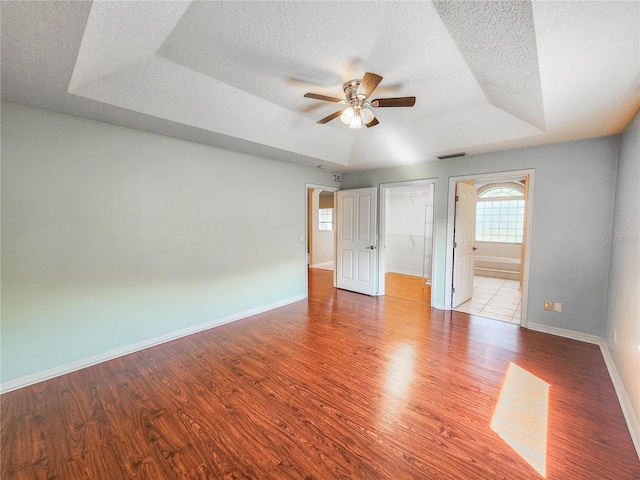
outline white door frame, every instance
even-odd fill
[[[307,253],[309,250],[309,240],[310,224],[308,199],[309,195],[309,189],[319,189],[336,192],[341,188],[334,186],[322,185],[318,184],[306,183],[305,186],[305,228],[306,226],[305,235],[305,257],[304,261],[307,266]],[[334,258],[333,281],[334,288],[336,284],[335,269],[335,263],[336,259],[335,250],[336,246],[335,229],[335,211],[334,214]],[[308,276],[305,275],[306,288],[307,296],[309,291]],[[334,211],[335,209],[335,201],[334,203]]]
[[[378,269],[378,295],[385,295],[385,268],[386,262],[385,257],[386,247],[385,243],[386,235],[386,201],[389,190],[396,187],[433,185],[433,199],[434,203],[433,208],[434,216],[432,228],[432,270],[431,274],[432,284],[430,304],[433,305],[433,299],[434,293],[433,282],[435,265],[436,227],[437,229],[435,218],[437,210],[437,179],[433,178],[423,179],[399,182],[384,183],[380,183],[379,228]]]
[[[530,252],[532,229],[533,207],[533,198],[535,178],[535,169],[527,169],[525,170],[506,171],[491,173],[486,173],[449,177],[447,224],[445,279],[445,310],[451,310],[452,300],[453,237],[455,206],[455,184],[460,181],[471,180],[506,180],[515,177],[529,175],[529,180],[526,202],[527,213],[526,218],[525,249],[523,261],[523,281],[520,326],[527,327],[527,311],[530,263]]]

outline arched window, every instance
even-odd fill
[[[518,243],[522,243],[524,218],[524,187],[518,183],[505,183],[501,184],[488,184],[478,190],[476,221],[476,241]]]
[[[522,197],[523,193],[520,189],[510,186],[487,186],[490,188],[480,189],[479,190],[478,198],[487,198],[510,197]]]

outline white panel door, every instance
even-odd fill
[[[337,192],[337,203],[336,286],[339,288],[369,295],[376,295],[376,274],[377,270],[376,239],[377,188],[362,188],[364,189],[342,190]]]
[[[458,182],[456,186],[456,193],[454,231],[453,278],[452,308],[455,308],[472,297],[473,293],[474,260],[475,256],[475,234],[477,191],[476,186]]]

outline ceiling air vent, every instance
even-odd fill
[[[455,153],[441,156],[436,157],[440,160],[455,158],[459,157],[463,157],[467,155],[467,153],[465,152],[457,152],[459,153]]]

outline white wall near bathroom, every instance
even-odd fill
[[[618,372],[624,384],[633,412],[629,412],[630,422],[635,433],[636,447],[640,455],[640,212],[640,110],[628,125],[621,137],[615,203],[615,209],[613,215],[613,230],[611,234],[598,240],[604,248],[611,248],[610,265],[610,277],[608,287],[606,317],[604,337]]]
[[[532,205],[528,307],[526,317],[528,322],[598,336],[602,335],[608,284],[609,246],[603,243],[602,238],[611,236],[616,182],[619,137],[605,137],[586,140],[491,153],[391,168],[342,174],[342,188],[358,188],[430,178],[437,182],[436,198],[433,275],[433,307],[445,308],[445,285],[447,225],[449,202],[449,177],[492,174],[532,169],[536,171]],[[563,313],[544,311],[545,300],[563,303]]]

